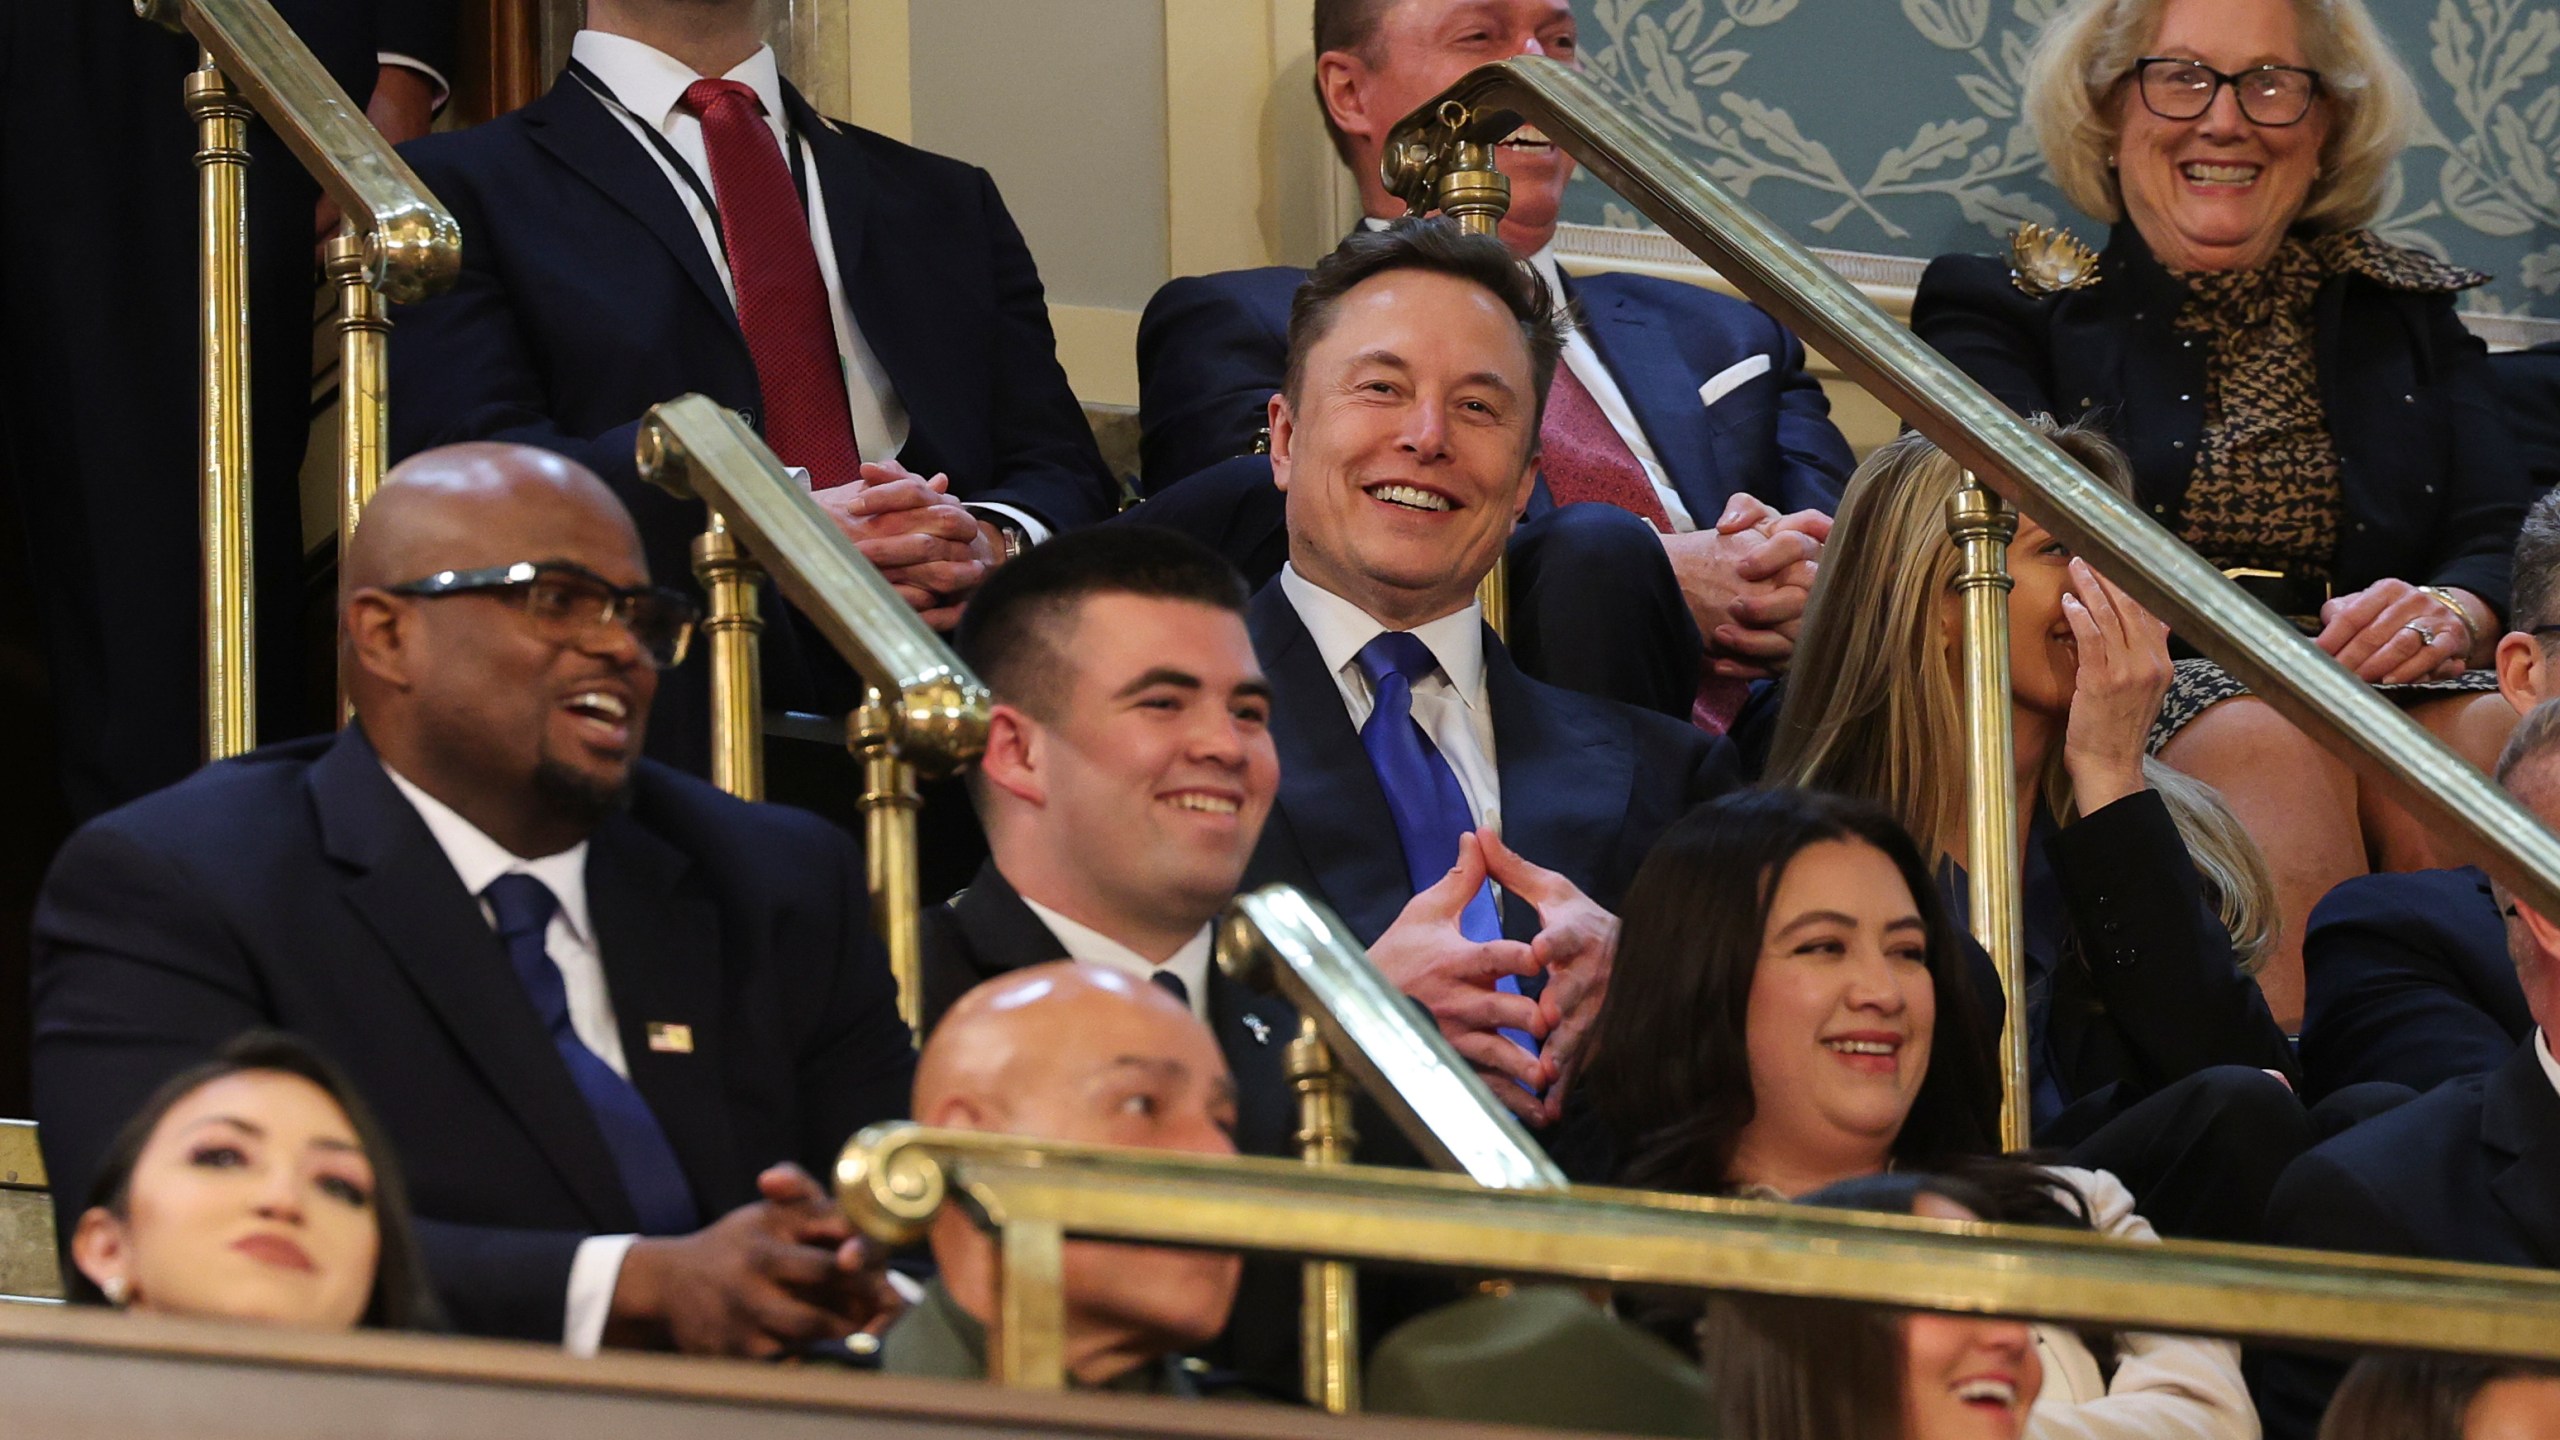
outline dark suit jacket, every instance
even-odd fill
[[[2560,1265],[2560,1100],[2528,1044],[2492,1071],[2448,1082],[2418,1099],[2363,1122],[2301,1156],[2287,1169],[2269,1204],[2266,1229],[2271,1243],[2417,1258],[2548,1268]],[[2254,1352],[2252,1384],[2270,1440],[2308,1440],[2344,1367],[2335,1360],[2274,1352]]]
[[[1504,841],[1525,858],[1564,874],[1596,902],[1613,910],[1655,838],[1690,808],[1739,784],[1728,743],[1666,716],[1547,685],[1521,674],[1488,628],[1485,635],[1485,682],[1494,725]],[[1385,795],[1316,645],[1277,581],[1258,592],[1249,609],[1248,630],[1275,691],[1270,728],[1281,760],[1281,787],[1244,884],[1291,883],[1326,902],[1365,946],[1386,931],[1414,893]],[[1505,892],[1505,932],[1525,941],[1539,929],[1533,909]]]
[[[922,914],[925,1027],[928,1034],[954,1002],[978,984],[1017,969],[1071,957],[989,860],[963,892]],[[1254,994],[1213,965],[1209,969],[1205,1010],[1237,1085],[1237,1146],[1242,1153],[1296,1159],[1296,1115],[1283,1064],[1286,1046],[1297,1035],[1297,1012],[1282,998]]]
[[[2040,1144],[2069,1144],[2130,1103],[2201,1070],[2228,1064],[2297,1073],[2291,1047],[2254,981],[2239,972],[2228,932],[2207,900],[2187,849],[2158,794],[2146,791],[2119,800],[2065,827],[2043,827],[2041,865],[2027,867],[2028,908],[2052,907],[2058,920],[2043,1057],[2070,1108],[2037,1135]]]
[[[2387,578],[2468,588],[2504,615],[2509,595],[2509,547],[2534,490],[2504,424],[2481,342],[2463,328],[2450,295],[2399,290],[2350,274],[2327,280],[2316,300],[2314,355],[2327,424],[2341,459],[2345,511],[2333,581],[2342,593]],[[1929,265],[1914,301],[1914,330],[2015,411],[2098,422],[2131,456],[2140,503],[2175,533],[2204,427],[2206,351],[2172,329],[2186,291],[2150,254],[2131,225],[2118,225],[2101,262],[2099,284],[2043,299],[2029,298],[2013,284],[2004,259],[1948,255]]]
[[[2527,349],[2493,355],[2489,361],[2504,414],[2518,450],[2538,492],[2560,483],[2560,340]]]
[[[403,146],[404,156],[455,214],[466,237],[463,272],[450,292],[396,313],[391,350],[393,449],[399,457],[442,443],[490,438],[542,445],[578,459],[611,482],[637,519],[656,580],[690,587],[689,543],[702,527],[702,508],[639,482],[634,455],[635,428],[650,405],[698,391],[760,424],[762,399],[751,356],[699,232],[654,158],[581,83],[566,77],[542,100],[484,125]],[[791,123],[811,146],[851,313],[909,415],[911,431],[900,461],[919,474],[947,472],[960,499],[1012,504],[1063,530],[1105,517],[1118,496],[1057,360],[1037,269],[985,171],[822,119],[786,87]],[[677,670],[651,729],[651,754],[691,767],[704,754],[705,666]],[[829,653],[795,661],[776,626],[770,696],[780,707],[841,709],[855,698]],[[795,663],[828,682],[794,688]]]
[[[2313,908],[2305,940],[2306,1013],[2300,1044],[2310,1097],[2315,1100],[2351,1083],[2397,1081],[2423,1093],[2450,1079],[2495,1069],[2531,1034],[2533,1024],[2507,948],[2505,927],[2483,871],[2468,868],[2362,876],[2337,885]]]
[[[64,849],[45,885],[35,925],[36,1093],[44,1146],[66,1237],[112,1137],[155,1086],[246,1028],[271,1025],[305,1036],[346,1067],[386,1128],[409,1179],[432,1273],[456,1324],[472,1332],[557,1341],[571,1259],[584,1236],[633,1231],[634,1217],[603,1139],[476,902],[357,728],[336,738],[291,742],[224,763],[88,825]],[[870,933],[860,849],[844,832],[800,811],[743,804],[699,782],[643,761],[629,807],[596,828],[587,861],[590,910],[634,1082],[664,1127],[706,1218],[754,1200],[757,1171],[784,1159],[826,1176],[839,1148],[860,1126],[905,1114],[913,1058],[881,951]],[[690,1025],[691,1053],[661,1053],[646,1042],[651,1021]]]
[[[1833,509],[1855,461],[1828,415],[1828,403],[1818,382],[1803,372],[1803,346],[1775,320],[1749,304],[1680,282],[1633,275],[1607,274],[1566,279],[1592,345],[1609,369],[1685,506],[1701,526],[1711,525],[1735,492],[1750,493],[1782,511]],[[1221,460],[1249,452],[1284,375],[1289,304],[1307,272],[1284,266],[1176,279],[1157,291],[1142,316],[1138,340],[1141,395],[1142,478],[1151,495]],[[1755,356],[1767,357],[1770,368],[1706,406],[1698,393],[1703,382]],[[1532,502],[1531,519],[1551,506],[1542,480]]]

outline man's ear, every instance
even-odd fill
[[[2560,961],[2560,925],[2542,915],[2530,904],[2520,897],[2511,895],[2509,899],[2516,919],[2525,929],[2542,956]]]
[[[2499,640],[2494,653],[2493,664],[2501,694],[2520,716],[2530,712],[2547,695],[2544,659],[2540,639],[2522,632],[2509,632]]]
[[[413,658],[413,607],[398,598],[377,590],[365,589],[349,597],[343,611],[344,644],[356,667],[398,690],[410,687],[409,671]]]
[[[1046,787],[1043,769],[1045,733],[1038,724],[1016,707],[999,703],[991,708],[986,746],[977,768],[982,781],[1034,807],[1046,804]]]
[[[95,1205],[83,1213],[78,1222],[69,1249],[75,1267],[114,1302],[122,1305],[129,1298],[130,1260],[127,1225],[105,1208]]]
[[[1339,50],[1322,52],[1315,60],[1315,86],[1321,104],[1337,128],[1355,138],[1367,138],[1370,133],[1368,90],[1370,71],[1367,63],[1354,53]]]
[[[1513,508],[1513,520],[1516,526],[1523,517],[1534,494],[1542,456],[1542,447],[1533,441],[1525,458],[1522,472],[1516,487],[1517,501]]]
[[[1294,450],[1294,418],[1290,403],[1284,393],[1274,392],[1267,405],[1268,446],[1275,488],[1287,491]]]

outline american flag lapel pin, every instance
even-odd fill
[[[648,1047],[654,1053],[689,1054],[693,1052],[694,1042],[691,1028],[688,1024],[667,1022],[648,1022],[645,1028]]]

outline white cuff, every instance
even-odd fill
[[[638,1235],[591,1236],[582,1241],[574,1256],[567,1289],[562,1343],[565,1353],[585,1358],[598,1353],[625,1257]]]
[[[1045,542],[1051,535],[1049,528],[1040,520],[1013,506],[1001,503],[964,502],[964,508],[972,511],[983,512],[1004,517],[1022,529],[1028,544],[1036,545]]]
[[[431,103],[431,113],[441,113],[451,99],[451,86],[445,77],[433,67],[413,57],[398,52],[384,51],[377,54],[378,66],[405,68],[424,76],[430,81],[434,91],[434,97]]]

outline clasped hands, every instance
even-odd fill
[[[1387,981],[1428,1009],[1445,1037],[1503,1103],[1533,1127],[1552,1123],[1561,1112],[1565,1092],[1606,989],[1619,931],[1618,918],[1588,898],[1568,878],[1518,857],[1490,828],[1462,836],[1457,864],[1440,880],[1415,896],[1368,953]],[[1532,941],[1471,941],[1459,929],[1460,914],[1488,879],[1535,907],[1541,928]],[[1500,978],[1546,975],[1545,989],[1534,999],[1497,990]],[[1507,1029],[1525,1032],[1541,1042],[1535,1056],[1498,1032]]]
[[[1818,510],[1782,515],[1752,496],[1736,494],[1714,528],[1661,536],[1685,600],[1704,640],[1711,673],[1719,677],[1746,680],[1773,677],[1792,654],[1832,519]]]
[[[2464,590],[2449,590],[2462,614],[2426,590],[2399,579],[2383,579],[2357,592],[2333,598],[2322,607],[2323,627],[2314,642],[2370,684],[2389,684],[2455,677],[2473,662],[2482,636],[2495,628],[2486,604]]]
[[[882,1271],[882,1252],[855,1233],[821,1186],[796,1164],[772,1165],[757,1178],[760,1200],[737,1208],[688,1236],[641,1238],[626,1252],[608,1314],[605,1342],[618,1347],[670,1348],[687,1353],[776,1358],[817,1342],[841,1340],[857,1331],[882,1334],[904,1308]]]
[[[861,465],[859,482],[813,491],[813,497],[929,627],[944,632],[956,624],[965,602],[999,562],[1004,551],[993,528],[948,494],[948,476],[921,477],[893,462]]]

